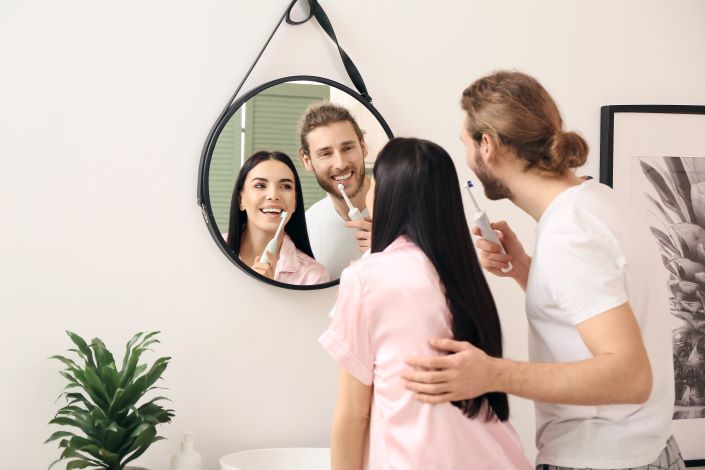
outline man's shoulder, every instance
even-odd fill
[[[542,234],[548,234],[552,232],[582,232],[605,231],[610,232],[615,229],[623,218],[620,213],[620,209],[616,203],[612,189],[599,183],[588,182],[582,184],[580,190],[572,191],[566,197],[562,198],[560,202],[551,212],[548,219],[541,224]]]

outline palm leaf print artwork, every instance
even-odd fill
[[[705,418],[705,158],[689,157],[641,157],[639,161],[641,170],[655,191],[656,198],[646,193],[647,201],[661,225],[650,229],[660,248],[662,260],[669,274],[670,313],[681,321],[680,326],[673,331],[673,356],[676,393],[673,419],[686,419]]]

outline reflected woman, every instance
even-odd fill
[[[508,422],[509,410],[507,394],[491,393],[473,399],[438,405],[421,403],[406,386],[400,374],[407,369],[404,358],[435,353],[427,339],[433,337],[462,338],[494,357],[502,356],[502,337],[500,323],[494,301],[475,254],[462,204],[458,177],[450,157],[440,146],[424,140],[395,138],[388,142],[376,160],[366,205],[374,220],[371,242],[372,254],[355,262],[342,272],[335,313],[329,328],[319,340],[340,366],[338,397],[332,429],[331,452],[333,470],[368,468],[453,470],[460,469],[532,469],[516,433]]]
[[[293,163],[286,154],[275,151],[258,151],[248,158],[240,170],[233,193],[231,203],[229,231],[225,236],[227,244],[247,266],[261,275],[280,282],[297,285],[309,285],[329,282],[329,275],[325,268],[313,258],[306,227],[305,213],[300,181]],[[275,254],[270,254],[268,263],[261,263],[260,258],[268,244],[274,237],[281,220],[280,215],[285,210],[289,215],[278,241],[279,248]]]

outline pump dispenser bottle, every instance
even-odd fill
[[[202,458],[200,454],[194,450],[194,435],[191,433],[184,433],[184,438],[181,444],[181,451],[173,456],[171,460],[170,470],[202,470]]]

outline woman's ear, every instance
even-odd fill
[[[239,193],[238,196],[237,200],[239,209],[240,211],[244,211],[245,210],[242,203],[242,193]]]

